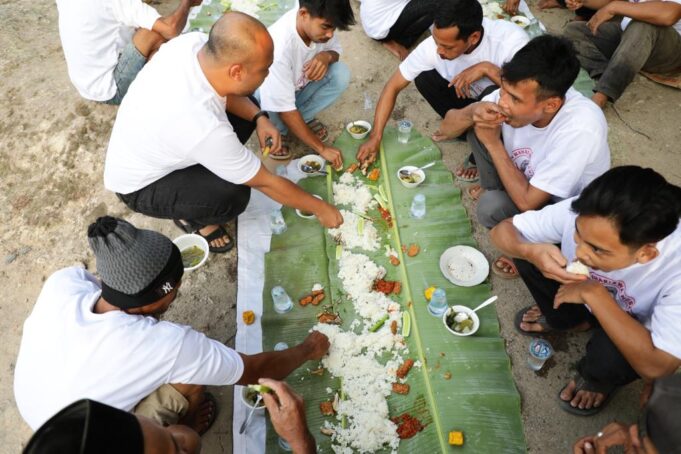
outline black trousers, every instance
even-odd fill
[[[561,330],[572,328],[585,321],[589,321],[592,326],[596,326],[586,348],[585,354],[577,364],[577,370],[586,380],[596,383],[621,386],[640,378],[638,375],[598,323],[598,321],[584,305],[572,304],[563,304],[557,309],[553,308],[554,299],[560,284],[543,276],[537,268],[527,261],[515,259],[514,261],[521,277],[551,327]]]
[[[433,24],[435,9],[437,2],[436,0],[411,0],[405,7],[395,23],[390,29],[388,35],[381,41],[387,41],[392,40],[407,48],[412,47],[423,33]]]
[[[214,224],[223,224],[235,218],[244,211],[250,198],[250,187],[231,183],[219,177],[201,165],[194,165],[171,173],[141,189],[129,194],[116,194],[131,210],[156,218],[185,220],[195,229]],[[243,143],[247,141],[255,129],[256,124],[229,113],[228,118],[239,140]],[[257,102],[251,97],[252,102]]]
[[[445,79],[435,70],[423,72],[414,80],[417,89],[420,93],[437,113],[440,117],[444,118],[448,110],[453,109],[461,109],[473,103],[477,102],[488,94],[499,88],[495,85],[488,87],[476,98],[462,98],[458,97],[454,87],[447,87],[451,81]]]

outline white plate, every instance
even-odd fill
[[[487,277],[489,273],[489,264],[483,254],[473,247],[462,245],[448,248],[440,257],[440,268],[442,273],[449,281],[458,286],[468,287],[477,285],[483,282]],[[454,271],[450,270],[450,264],[460,271]]]

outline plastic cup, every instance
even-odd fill
[[[537,371],[541,370],[546,361],[553,355],[553,349],[550,343],[546,340],[537,338],[532,340],[530,343],[529,348],[528,364],[531,369]]]
[[[413,123],[409,120],[401,120],[398,124],[398,142],[404,144],[408,143],[413,125]]]

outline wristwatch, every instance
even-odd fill
[[[268,119],[270,118],[267,112],[262,110],[258,112],[257,112],[252,119],[252,123],[256,123],[258,119],[262,116],[264,116],[268,118]]]

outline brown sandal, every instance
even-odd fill
[[[291,152],[290,150],[288,136],[283,134],[280,136],[281,140],[281,148],[278,154],[271,153],[268,155],[271,159],[276,160],[289,160],[291,157]]]

